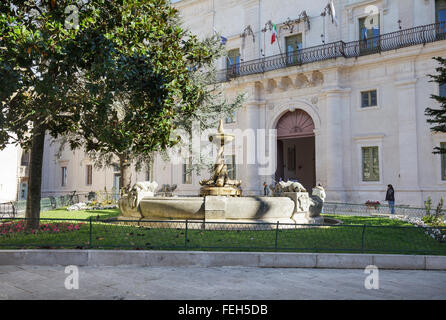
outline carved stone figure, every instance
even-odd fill
[[[298,208],[298,211],[305,212],[306,212],[309,210],[311,203],[311,201],[308,195],[309,194],[305,192],[298,195],[297,202],[296,204]]]
[[[298,182],[289,181],[285,182],[284,181],[280,181],[278,184],[281,192],[307,192],[305,188]]]
[[[174,190],[176,190],[177,186],[176,184],[171,184],[173,185],[167,184],[163,184],[159,190],[158,193],[160,196],[170,197],[174,196],[173,195]]]
[[[177,185],[175,184],[172,185],[168,184],[163,184],[160,190],[158,191],[161,192],[165,193],[167,192],[171,193],[172,192],[177,188]]]
[[[146,197],[147,196],[153,197],[156,189],[158,187],[158,183],[154,181],[153,182],[147,181],[143,181],[145,182],[138,182],[133,186],[129,192],[128,197],[128,203],[131,209],[137,208],[137,207],[142,198]]]
[[[326,195],[325,191],[323,187],[319,185],[314,188],[313,187],[312,194],[314,196],[318,196],[324,201],[326,197]]]
[[[324,188],[321,186],[315,186],[317,187],[313,188],[311,199],[311,204],[309,208],[309,217],[313,217],[312,218],[320,216],[326,196]]]

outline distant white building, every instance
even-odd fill
[[[10,144],[0,152],[0,203],[10,202],[19,199],[26,199],[28,190],[28,176],[29,154],[25,153],[20,147]]]
[[[429,195],[435,202],[446,193],[446,157],[432,154],[433,147],[446,143],[446,134],[432,134],[424,113],[425,108],[435,106],[430,94],[446,93],[446,88],[430,81],[428,74],[434,74],[437,63],[431,58],[446,55],[446,23],[446,0],[334,0],[334,15],[326,0],[297,1],[293,0],[217,0],[183,0],[173,4],[179,9],[185,25],[202,38],[216,31],[226,39],[228,57],[216,62],[227,98],[246,92],[248,99],[232,119],[226,119],[225,128],[229,130],[239,129],[250,139],[247,129],[266,130],[248,143],[258,146],[263,138],[272,138],[274,143],[266,148],[266,152],[275,163],[273,172],[258,170],[267,166],[255,149],[255,161],[252,165],[247,159],[254,155],[247,152],[247,144],[228,149],[228,166],[232,176],[243,181],[242,186],[244,195],[263,194],[263,182],[284,179],[297,179],[308,189],[320,183],[325,187],[328,201],[363,203],[368,200],[384,201],[387,183],[395,187],[397,203],[421,206]],[[44,195],[73,191],[86,192],[120,187],[118,166],[100,171],[90,169],[91,161],[81,152],[64,152],[61,158],[54,159],[55,146],[46,145],[43,187]],[[179,194],[198,194],[200,180],[208,177],[188,173],[189,160],[175,166],[158,157],[152,165],[151,172],[134,173],[132,180],[154,180],[161,184],[177,184]],[[275,24],[277,39],[271,43]]]

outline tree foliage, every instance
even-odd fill
[[[226,103],[220,86],[216,83],[214,61],[224,53],[219,37],[215,36],[202,40],[181,27],[177,11],[164,0],[150,1],[125,1],[120,4],[115,3],[113,9],[123,14],[118,20],[114,15],[100,17],[104,24],[98,28],[108,41],[107,45],[113,48],[105,61],[106,67],[83,76],[85,81],[79,91],[87,92],[85,99],[77,101],[84,109],[77,133],[65,136],[72,148],[84,147],[96,163],[109,164],[113,159],[112,154],[121,161],[121,178],[125,176],[122,166],[134,163],[139,167],[142,163],[150,160],[154,152],[162,151],[172,147],[178,143],[181,137],[173,135],[174,130],[183,129],[190,132],[193,122],[198,122],[201,129],[210,128],[221,117],[228,114],[240,105],[242,97],[238,96],[233,103]],[[128,180],[120,185],[128,188]]]
[[[440,108],[426,108],[425,115],[428,116],[427,122],[433,125],[430,130],[434,132],[439,132],[446,133],[446,96],[440,95],[432,95],[430,97],[440,104]],[[436,82],[441,86],[446,84],[446,59],[439,57],[433,58],[441,64],[436,69],[437,75],[429,75],[433,80],[430,82]],[[436,147],[434,153],[446,153],[446,149],[438,147]]]

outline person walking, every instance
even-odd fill
[[[268,186],[266,182],[265,181],[263,185],[264,187],[264,196],[268,196],[269,195],[269,191]]]
[[[387,191],[385,200],[388,201],[389,207],[391,211],[391,214],[395,214],[394,206],[395,204],[395,200],[394,189],[392,185],[390,183],[387,188]]]

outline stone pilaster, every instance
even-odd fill
[[[400,192],[409,191],[419,191],[418,150],[416,104],[416,79],[409,79],[396,82],[396,91],[398,106],[398,134],[399,168],[398,183],[393,182],[400,191]],[[414,194],[419,194],[419,192],[415,192]]]
[[[344,90],[340,88],[332,88],[324,90],[326,101],[326,161],[327,195],[330,200],[343,200],[344,182],[344,175],[343,168],[344,156],[343,139],[342,116],[342,97],[344,93]]]
[[[248,101],[244,107],[245,111],[245,117],[242,125],[243,129],[246,133],[246,140],[243,141],[244,149],[246,153],[244,157],[243,162],[239,167],[240,174],[242,181],[243,195],[259,195],[261,191],[262,187],[259,175],[257,156],[257,131],[259,128],[260,121],[259,112],[259,103],[255,101]],[[253,159],[255,163],[251,163],[250,159]],[[247,131],[253,131],[251,133]],[[250,138],[254,136],[254,139]]]

